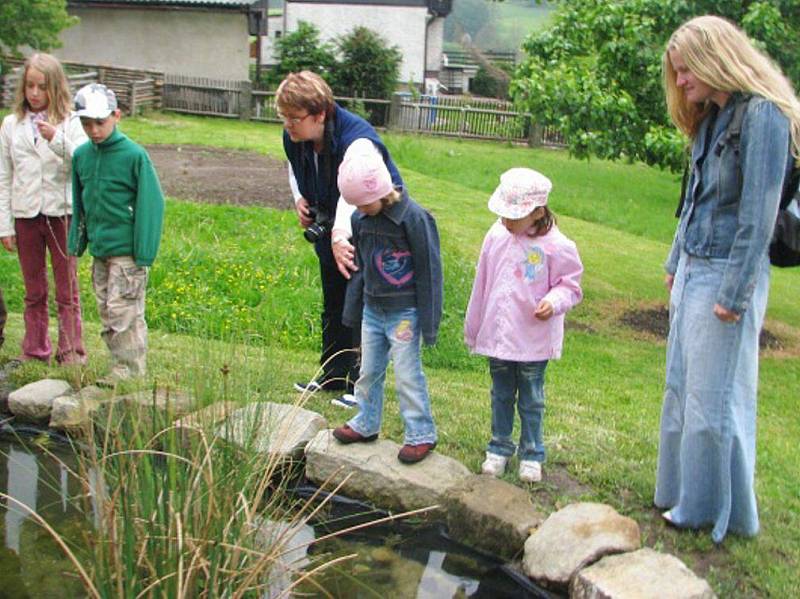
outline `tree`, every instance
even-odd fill
[[[276,51],[279,58],[277,66],[270,71],[269,78],[272,83],[277,84],[289,73],[305,70],[313,71],[324,78],[330,83],[335,63],[334,50],[330,44],[321,42],[319,30],[312,24],[300,20],[297,30],[278,39],[276,43]]]
[[[794,82],[800,81],[800,46],[797,40],[800,33],[800,3],[796,0],[753,1],[743,0],[718,0],[667,2],[659,0],[560,0],[551,28],[528,37],[522,47],[528,56],[517,71],[511,86],[513,96],[541,123],[559,127],[565,135],[572,153],[580,157],[596,156],[613,159],[639,160],[675,170],[681,169],[686,141],[669,121],[666,111],[661,79],[661,60],[668,37],[681,23],[698,14],[717,14],[734,20],[775,59]]]
[[[363,26],[359,26],[337,40],[337,45],[340,55],[336,68],[335,80],[337,89],[340,93],[355,97],[389,98],[397,85],[402,55],[397,47],[389,47],[377,33]]]
[[[16,56],[20,56],[19,47],[28,46],[37,50],[45,51],[61,45],[58,35],[60,31],[78,21],[66,13],[66,0],[1,0],[0,5],[0,49],[10,53]]]

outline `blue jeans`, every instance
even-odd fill
[[[427,384],[421,365],[421,337],[417,309],[411,308],[387,311],[366,304],[363,312],[361,333],[362,349],[360,377],[356,383],[354,392],[360,408],[359,413],[347,423],[351,428],[362,435],[367,436],[379,433],[381,428],[386,370],[390,356],[394,365],[396,392],[401,414],[405,424],[405,444],[414,445],[437,442],[437,435],[431,412]]]
[[[544,375],[548,361],[518,362],[489,358],[489,364],[492,381],[491,397],[492,401],[492,438],[487,447],[488,452],[508,457],[513,456],[517,448],[512,439],[515,402],[520,416],[519,459],[543,462],[545,458],[545,449],[543,441],[544,389]]]
[[[725,270],[726,260],[695,258],[682,253],[674,281],[670,299],[670,332],[667,348],[666,385],[661,418],[655,505],[670,509],[673,523],[682,527],[698,528],[708,525],[713,526],[712,539],[719,544],[729,530],[750,537],[758,532],[759,524],[754,484],[756,449],[756,417],[758,370],[758,340],[767,302],[769,279],[769,265],[765,253],[758,266],[755,287],[750,304],[738,322],[722,322],[712,312]]]

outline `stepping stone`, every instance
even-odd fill
[[[680,560],[674,556],[657,552],[649,548],[644,548],[634,552],[604,557],[593,565],[582,570],[574,577],[570,587],[570,599],[648,599],[655,597],[662,599],[710,599],[716,597],[708,582],[697,576]]]
[[[344,483],[337,493],[366,500],[378,507],[391,510],[412,510],[442,504],[446,492],[472,474],[462,463],[434,451],[421,462],[409,465],[399,462],[397,455],[401,446],[390,440],[380,440],[370,443],[357,443],[344,445],[335,440],[330,430],[323,430],[318,433],[306,448],[306,477],[330,492],[340,483]]]
[[[622,516],[609,506],[597,503],[578,503],[569,505],[548,517],[539,529],[525,542],[523,568],[526,574],[544,586],[565,590],[573,577],[580,569],[609,554],[633,551],[640,547],[640,531],[637,523],[630,518]]]
[[[484,551],[510,559],[523,551],[525,542],[533,531],[541,525],[545,516],[535,508],[527,491],[519,487],[499,479],[486,475],[471,475],[460,484],[449,490],[446,495],[445,506],[447,513],[448,532],[453,538]]]

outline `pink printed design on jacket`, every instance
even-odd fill
[[[387,248],[375,252],[374,259],[375,265],[378,271],[384,279],[392,285],[399,287],[405,284],[411,280],[414,274],[413,267],[413,262],[410,251],[399,251]]]

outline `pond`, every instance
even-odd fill
[[[383,514],[343,498],[335,498],[319,523],[303,527],[293,539],[298,552],[334,558],[355,555],[330,568],[314,580],[334,597],[360,598],[382,597],[430,599],[446,597],[507,598],[550,597],[525,578],[499,562],[450,540],[437,525],[398,523],[374,526],[318,542],[314,540],[357,523],[379,518]],[[78,466],[69,446],[33,429],[11,431],[7,426],[0,440],[0,491],[40,514],[80,556],[87,518],[78,511],[76,499],[84,492],[68,472]],[[5,498],[0,504],[0,522],[4,541],[0,554],[0,595],[4,598],[61,598],[86,596],[71,563],[46,531],[23,509]],[[286,580],[276,576],[264,597],[276,596],[285,588]],[[301,590],[304,596],[325,596],[313,586],[305,585]]]

